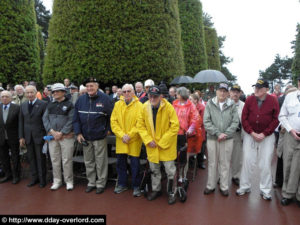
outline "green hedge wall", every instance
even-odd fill
[[[298,78],[300,75],[300,24],[298,24],[297,27],[297,32],[295,44],[295,53],[292,66],[293,79],[293,83],[297,86],[297,82]]]
[[[206,48],[208,67],[210,69],[218,70],[220,71],[221,69],[219,51],[218,38],[216,30],[213,28],[206,27],[204,28],[205,32],[205,36]]]
[[[1,0],[0,5],[0,81],[3,83],[8,83],[13,84],[20,83],[25,80],[36,80],[40,75],[40,62],[38,42],[38,34],[36,22],[36,17],[34,7],[34,0]]]
[[[203,21],[202,14],[202,3],[198,0],[178,0],[179,7],[181,26],[182,33],[181,34],[183,45],[184,59],[185,63],[186,73],[185,74],[193,77],[197,73],[202,70],[207,69],[207,58],[205,44],[205,38]]]
[[[156,81],[164,80],[168,82],[175,76],[185,73],[181,39],[181,34],[177,0],[153,0],[149,1],[139,0],[122,1],[114,0],[67,0],[54,0],[53,15],[50,21],[49,33],[43,75],[44,83],[60,82],[66,77],[79,83],[89,76],[94,76],[100,79],[103,84],[133,82],[150,78]]]

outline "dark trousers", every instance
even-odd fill
[[[3,170],[5,174],[5,176],[9,177],[9,176],[13,175],[14,178],[19,178],[20,176],[20,171],[21,167],[20,163],[20,159],[19,152],[20,154],[19,146],[19,142],[17,141],[13,144],[8,142],[6,139],[4,145],[0,146],[0,158],[3,168]],[[9,151],[10,149],[11,154],[10,156]],[[12,164],[12,168],[11,165],[11,163]]]
[[[277,187],[282,187],[283,185],[283,161],[282,157],[278,157],[277,166],[276,170],[275,183],[279,186]]]
[[[35,144],[32,140],[31,143],[26,145],[27,147],[27,153],[30,166],[31,176],[32,181],[37,181],[38,179],[40,183],[46,183],[46,155],[42,153],[43,144]]]
[[[127,154],[117,154],[117,165],[118,181],[118,185],[123,186],[123,187],[127,186],[127,176],[128,178],[127,171],[127,157],[129,157],[130,161],[131,172],[132,178],[132,187],[135,188],[139,187],[140,185],[141,180],[139,172],[140,168],[140,164],[139,157],[128,156]]]

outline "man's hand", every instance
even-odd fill
[[[81,145],[82,141],[86,141],[85,140],[82,134],[78,134],[77,136],[77,140]]]
[[[258,134],[254,132],[252,132],[251,135],[254,139],[256,142],[260,142],[264,140],[265,136],[263,133]]]
[[[297,130],[292,129],[291,131],[290,129],[290,134],[298,141],[300,141],[300,137],[297,135],[300,135],[300,132],[295,131]]]
[[[22,138],[19,140],[20,146],[20,147],[24,147],[25,145],[25,140],[26,139]]]
[[[60,132],[56,132],[55,131],[54,138],[56,141],[61,140],[63,134]]]
[[[157,146],[155,142],[156,141],[152,141],[147,145],[152,148],[156,148]]]
[[[122,137],[123,144],[124,143],[128,144],[130,140],[130,136],[126,134]]]
[[[221,133],[218,137],[218,142],[220,142],[226,139],[227,137],[227,135],[223,133]]]

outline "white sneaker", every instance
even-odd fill
[[[66,183],[66,190],[69,191],[73,190],[74,187],[72,183]]]
[[[62,185],[61,183],[53,183],[50,189],[52,190],[56,190],[60,188]]]
[[[244,189],[240,189],[240,188],[236,191],[236,195],[241,196],[247,194],[245,193],[250,193],[251,192],[250,188]]]
[[[269,194],[265,193],[261,191],[260,194],[263,198],[265,200],[271,201],[272,200],[272,196]]]

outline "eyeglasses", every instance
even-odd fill
[[[159,97],[159,95],[149,95],[149,99],[152,98],[154,98],[155,99]]]
[[[124,94],[127,93],[131,93],[131,90],[126,90],[122,91]]]

